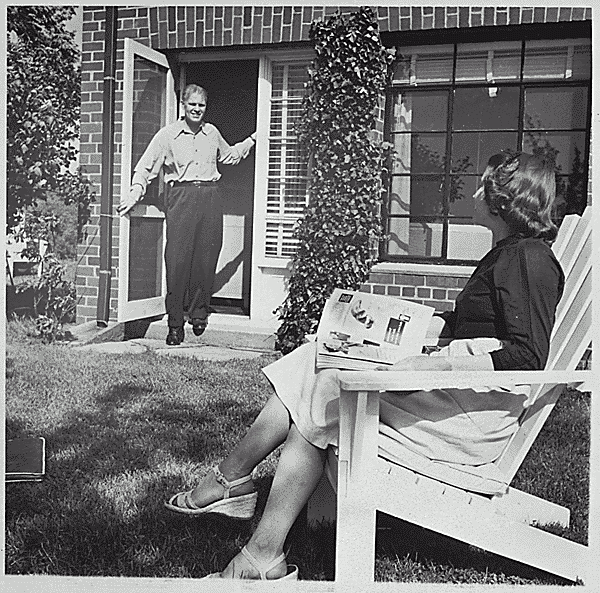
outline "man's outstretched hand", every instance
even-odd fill
[[[126,215],[141,199],[143,190],[141,186],[136,184],[132,186],[128,194],[123,197],[117,207],[117,212],[122,216]]]

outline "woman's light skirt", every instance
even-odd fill
[[[407,393],[403,392],[388,392],[380,395],[380,439],[382,448],[389,450],[392,456],[405,448],[430,460],[454,464],[478,466],[490,463],[498,457],[518,425],[518,419],[526,404],[529,390],[522,386],[512,387],[490,386],[484,389],[440,389]],[[307,343],[263,369],[279,397],[289,411],[292,419],[303,436],[318,448],[338,445],[339,404],[340,388],[336,370],[315,368],[316,343]],[[498,349],[501,345],[498,340],[487,338],[455,341],[436,355],[455,355],[478,354]]]

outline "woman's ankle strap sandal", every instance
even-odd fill
[[[216,480],[225,490],[223,498],[227,500],[230,496],[231,489],[242,484],[252,481],[252,474],[248,475],[233,481],[228,481],[222,473],[217,465],[212,468]]]
[[[241,553],[259,574],[261,580],[271,580],[267,578],[267,573],[279,564],[286,560],[285,554],[282,554],[269,563],[264,563],[260,562],[248,551],[246,545],[241,549]],[[286,574],[274,580],[298,580],[298,567],[294,565],[288,565]]]
[[[168,502],[164,503],[166,508],[175,512],[190,515],[201,515],[210,513],[223,515],[231,518],[240,519],[251,519],[254,515],[258,495],[257,491],[238,496],[230,494],[231,489],[252,480],[251,475],[232,481],[228,481],[219,470],[217,465],[212,470],[218,483],[224,488],[223,498],[203,507],[198,507],[191,499],[192,490],[178,493],[171,497]]]
[[[269,579],[267,575],[269,572],[279,564],[285,562],[286,558],[284,553],[280,555],[270,562],[264,563],[255,558],[248,550],[246,546],[241,549],[241,553],[258,574],[260,580],[278,581],[285,580],[298,580],[298,567],[295,565],[286,565],[286,574],[282,576]],[[223,578],[221,573],[213,573],[199,579],[202,580]]]

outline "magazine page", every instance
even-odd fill
[[[324,308],[317,332],[317,368],[371,369],[381,365],[391,365],[405,357],[420,354],[434,308],[393,297],[335,289]]]

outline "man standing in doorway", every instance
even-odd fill
[[[149,183],[163,170],[167,189],[165,203],[166,229],[166,250],[165,254],[167,293],[165,302],[169,329],[166,341],[167,345],[179,345],[184,339],[184,315],[186,311],[195,335],[200,336],[207,326],[216,268],[223,237],[223,206],[217,182],[221,176],[216,163],[235,165],[248,156],[255,143],[255,133],[233,146],[229,145],[215,126],[204,121],[208,97],[204,88],[190,83],[181,95],[184,118],[159,130],[135,167],[130,192],[122,198],[117,211],[122,215],[126,215],[143,196]]]

